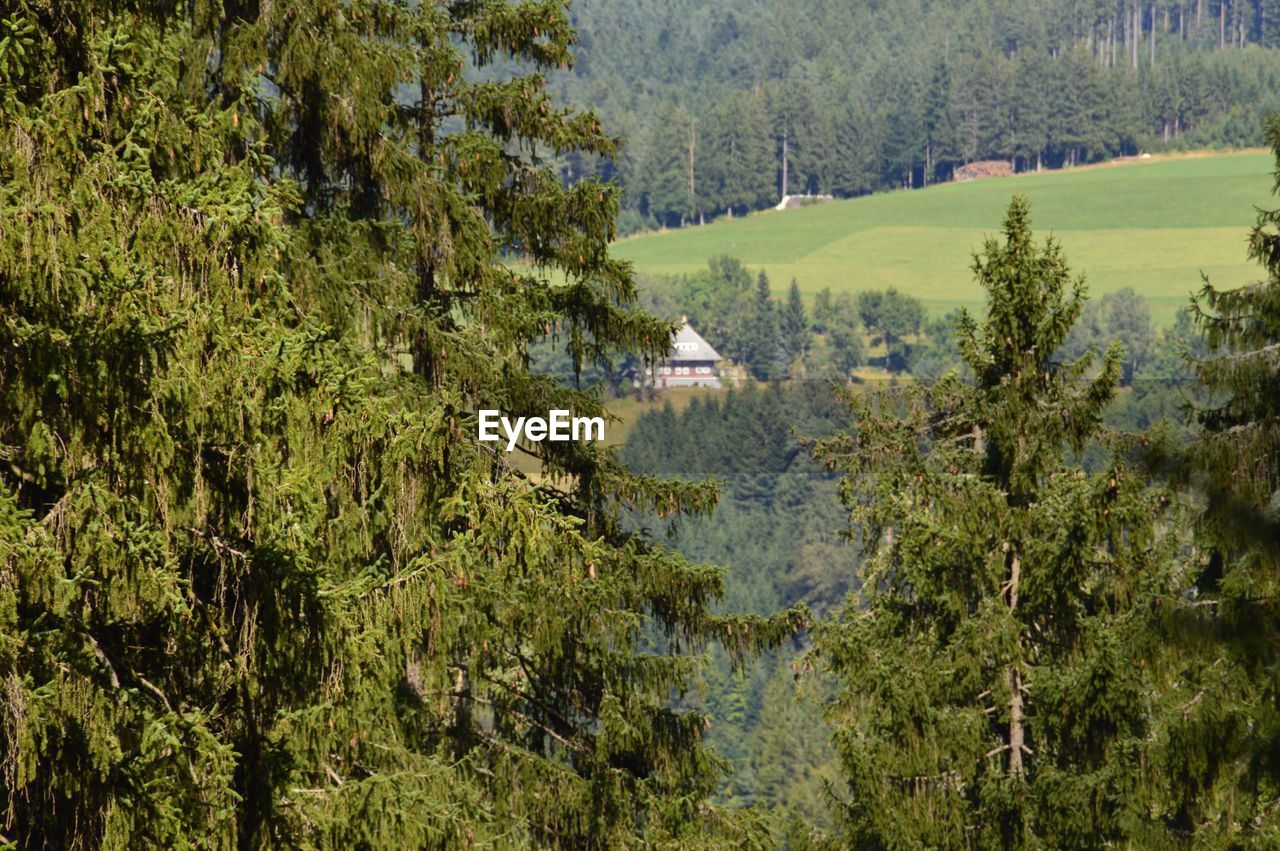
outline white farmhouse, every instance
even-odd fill
[[[721,358],[711,345],[696,332],[686,320],[673,337],[669,352],[652,376],[654,386],[663,387],[698,386],[719,387],[721,383],[717,364]]]

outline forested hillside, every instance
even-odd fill
[[[1138,287],[1115,287],[1093,299],[1067,242],[1033,229],[1037,207],[1024,195],[1007,202],[1001,233],[966,247],[982,308],[932,316],[905,288],[819,289],[810,302],[793,281],[781,300],[765,275],[726,255],[650,284],[612,253],[622,191],[603,179],[616,165],[631,188],[632,223],[684,220],[767,202],[769,169],[812,190],[857,191],[943,179],[950,167],[979,156],[1071,163],[1147,145],[1247,140],[1262,131],[1280,195],[1280,116],[1254,122],[1274,95],[1278,3],[839,3],[583,7],[582,76],[561,76],[573,64],[574,31],[564,3],[278,0],[11,0],[0,9],[0,849],[1280,848],[1280,211],[1210,187],[1200,192],[1249,216],[1254,283],[1224,282],[1212,268],[1172,323],[1158,329]],[[638,422],[622,449],[600,440],[542,440],[528,430],[503,453],[478,424],[493,411],[518,419],[605,415],[606,393],[634,393],[645,405],[658,390],[636,385],[672,344],[674,311],[695,317],[734,372],[761,384],[707,392]],[[715,205],[700,170],[711,150],[759,158],[708,172],[727,187]],[[613,123],[563,103],[598,104]],[[916,193],[941,203],[966,187]],[[951,209],[987,229],[1000,219]]]
[[[715,516],[668,523],[649,513],[634,518],[642,526],[671,533],[671,543],[689,559],[731,565],[723,604],[731,610],[766,613],[804,603],[820,616],[832,610],[857,583],[857,549],[845,538],[834,473],[815,462],[800,439],[830,436],[845,418],[831,381],[813,381],[745,387],[693,403],[677,415],[669,405],[639,419],[621,454],[632,470],[666,476],[713,477],[722,484]],[[711,645],[705,693],[692,701],[711,718],[707,741],[731,767],[718,790],[718,799],[737,808],[752,806],[769,813],[776,838],[793,825],[831,825],[825,783],[838,781],[835,756],[821,718],[827,690],[821,681],[796,686],[796,664],[807,641],[801,638],[735,669],[724,653]]]
[[[948,179],[957,165],[987,159],[1008,160],[1020,170],[1080,163],[1145,151],[1259,144],[1263,117],[1280,105],[1280,7],[1278,0],[966,0],[837,3],[800,0],[650,0],[580,0],[572,10],[580,32],[576,67],[552,81],[572,102],[593,107],[628,141],[619,159],[573,156],[562,163],[566,179],[596,173],[618,178],[627,189],[622,228],[678,224],[770,206],[784,193],[818,193],[848,196],[883,188],[919,186]]]

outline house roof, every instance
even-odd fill
[[[668,362],[714,362],[720,360],[720,356],[709,343],[694,330],[687,321],[673,336],[671,347],[666,358]]]

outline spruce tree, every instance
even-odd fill
[[[671,327],[634,309],[630,270],[607,257],[619,192],[593,179],[562,187],[545,159],[559,152],[609,155],[615,147],[594,116],[560,109],[548,98],[541,73],[570,63],[573,34],[561,4],[336,2],[18,3],[7,4],[0,79],[0,826],[3,840],[22,848],[612,846],[751,842],[751,825],[706,805],[717,763],[700,744],[705,718],[671,708],[697,669],[687,651],[717,637],[734,653],[777,636],[784,624],[711,616],[721,574],[689,564],[620,525],[624,505],[669,514],[710,508],[712,489],[631,476],[595,444],[530,444],[543,476],[531,482],[497,449],[476,440],[477,409],[544,416],[551,407],[601,415],[600,401],[530,372],[527,347],[551,330],[577,363],[666,349]],[[535,70],[510,78],[474,71],[514,58]]]
[[[705,137],[705,179],[711,207],[733,215],[735,211],[744,212],[771,202],[774,188],[773,179],[774,166],[768,129],[768,120],[759,96],[739,93],[725,99],[709,112]]]
[[[833,314],[834,310],[831,291],[829,287],[825,287],[815,295],[812,311],[812,330],[818,333],[826,333],[828,324]]]
[[[1275,743],[1280,740],[1280,521],[1280,235],[1280,210],[1261,210],[1250,238],[1250,256],[1264,267],[1260,281],[1227,291],[1206,282],[1192,309],[1206,351],[1188,360],[1204,397],[1190,412],[1201,430],[1187,452],[1189,481],[1203,510],[1196,527],[1197,558],[1187,604],[1170,617],[1166,633],[1169,649],[1163,660],[1167,679],[1146,789],[1154,818],[1148,843],[1182,843],[1222,847],[1271,847],[1280,842],[1280,766]],[[1276,192],[1280,194],[1280,118],[1270,122],[1265,134],[1276,155]]]
[[[780,323],[790,359],[802,358],[806,353],[811,340],[811,334],[808,320],[797,282],[793,277],[788,292],[787,301],[781,310]]]
[[[750,300],[743,306],[743,360],[753,375],[760,380],[772,380],[784,377],[786,373],[787,359],[784,333],[780,315],[771,297],[769,282],[765,271],[758,273],[755,291],[745,297]]]
[[[692,130],[688,113],[669,104],[663,104],[657,113],[653,132],[641,171],[643,182],[642,186],[648,212],[663,226],[683,226],[695,212],[695,199],[690,190],[690,174],[689,147]]]
[[[1147,685],[1139,651],[1148,599],[1162,592],[1169,552],[1154,530],[1167,498],[1116,462],[1091,475],[1070,462],[1069,455],[1101,435],[1101,412],[1116,388],[1122,351],[1109,349],[1096,373],[1087,357],[1068,364],[1053,359],[1085,301],[1082,279],[1073,279],[1056,243],[1034,243],[1025,201],[1015,197],[1004,222],[1004,241],[989,240],[973,267],[988,296],[987,316],[980,325],[963,314],[958,327],[959,348],[974,381],[955,376],[854,399],[851,430],[823,446],[821,455],[847,472],[842,490],[868,554],[860,595],[817,635],[816,654],[840,680],[841,692],[829,712],[848,787],[841,813],[845,840],[855,847],[1095,847],[1125,836],[1126,795],[1137,777],[1137,749],[1146,734]]]

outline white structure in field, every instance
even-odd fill
[[[666,357],[650,375],[653,385],[658,387],[705,386],[718,388],[721,384],[717,365],[721,358],[711,345],[696,332],[686,320],[681,328],[673,337],[670,349]]]

